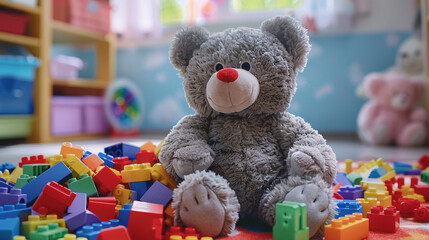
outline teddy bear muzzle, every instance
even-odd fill
[[[224,68],[218,72],[214,73],[208,81],[206,89],[206,96],[211,107],[216,111],[227,114],[242,111],[252,105],[256,100],[259,94],[259,83],[256,77],[248,71],[242,69],[228,68]]]

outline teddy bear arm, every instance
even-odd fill
[[[165,166],[166,170],[178,180],[183,179],[183,176],[194,172],[197,170],[207,170],[213,161],[215,153],[208,144],[208,127],[209,121],[205,118],[195,115],[189,115],[182,118],[179,123],[175,126],[167,136],[160,151],[159,158],[160,162]]]
[[[411,114],[410,118],[412,121],[416,121],[425,122],[427,121],[427,113],[425,109],[420,107],[415,109],[414,109]]]

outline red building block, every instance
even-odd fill
[[[136,159],[138,164],[145,163],[149,163],[151,164],[151,168],[156,162],[156,156],[153,150],[142,150],[141,152],[137,153],[136,154]]]
[[[403,217],[407,218],[415,216],[414,215],[414,209],[416,209],[420,207],[420,203],[419,201],[415,199],[405,198],[401,198],[395,203],[395,207],[400,211],[400,215]]]
[[[400,219],[400,215],[396,208],[392,206],[388,207],[383,211],[383,207],[381,206],[376,206],[371,208],[371,212],[367,213],[367,217],[369,220],[369,230],[372,231],[376,231],[390,233],[394,233],[399,229]]]
[[[126,228],[123,226],[118,226],[116,227],[103,229],[98,235],[97,240],[119,240],[117,239],[124,240],[131,240],[127,228]]]
[[[94,175],[93,180],[97,188],[98,192],[102,195],[106,195],[114,190],[117,185],[121,182],[121,180],[112,170],[107,167],[103,167]]]
[[[33,210],[37,212],[41,215],[53,214],[57,214],[58,217],[61,217],[65,215],[65,211],[67,207],[71,205],[73,201],[77,194],[70,191],[70,190],[62,186],[55,182],[49,182],[43,189],[41,194],[33,206]]]
[[[133,162],[129,160],[128,157],[118,157],[113,159],[114,165],[114,169],[115,169],[119,171],[120,171],[124,170],[124,166],[127,165],[133,164],[131,163]]]
[[[419,194],[424,196],[426,202],[429,202],[429,185],[415,185],[414,187],[415,193]]]
[[[170,239],[170,236],[177,235],[181,236],[184,240],[187,236],[197,236],[195,237],[199,238],[200,234],[196,232],[195,228],[186,227],[183,231],[180,226],[171,226],[169,230],[167,232],[166,230],[165,237],[166,239]]]
[[[116,201],[115,197],[90,197],[89,200],[88,207],[87,211],[88,210],[93,213],[102,221],[108,221],[115,218],[116,210]]]
[[[389,192],[389,195],[392,195],[393,189],[393,184],[391,180],[388,180],[384,181],[386,187],[388,192]]]
[[[429,155],[425,155],[427,154],[423,155],[418,159],[418,164],[419,162],[420,168],[421,170],[425,170],[428,166],[429,168]]]
[[[411,178],[411,182],[410,187],[413,188],[414,188],[415,185],[417,185],[419,180],[418,177],[414,176],[412,177]]]
[[[404,184],[404,177],[397,177],[396,182],[397,180],[398,188],[399,189],[401,189]]]
[[[23,165],[32,164],[46,164],[47,162],[43,155],[39,155],[37,156],[23,157],[22,156],[21,161],[18,166],[22,168]]]
[[[424,222],[429,222],[429,207],[427,206],[423,206],[416,209],[414,209],[414,219],[415,221]]]
[[[392,202],[396,202],[397,201],[403,197],[402,192],[401,190],[395,190],[394,194],[392,196]]]
[[[159,231],[159,223],[161,223],[161,230],[162,228],[163,220],[163,205],[143,202],[139,201],[134,201],[130,214],[128,225],[128,229],[131,239],[135,240],[140,239],[160,239],[161,236],[158,235],[163,231]],[[156,219],[161,219],[161,222],[160,222]]]

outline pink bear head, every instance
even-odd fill
[[[392,73],[386,74],[373,73],[367,76],[364,80],[365,87],[368,91],[371,99],[378,102],[382,106],[398,111],[407,111],[413,109],[416,103],[423,97],[425,86],[420,82],[405,75]]]

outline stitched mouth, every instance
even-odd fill
[[[241,102],[237,104],[233,104],[231,100],[230,101],[231,105],[227,106],[224,106],[217,104],[209,95],[208,98],[211,102],[211,103],[217,107],[221,108],[225,108],[236,107],[241,105],[250,99],[253,94],[254,90],[253,88],[252,88],[250,93],[247,98],[242,101]],[[230,96],[229,94],[229,99],[231,99]]]

